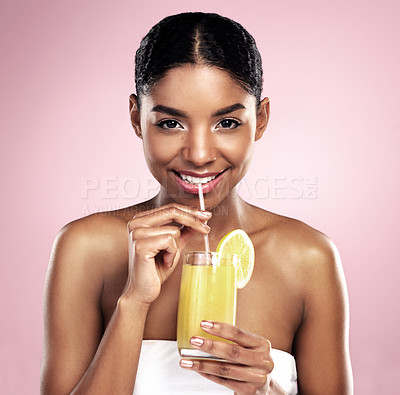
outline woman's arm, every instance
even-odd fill
[[[158,296],[162,286],[176,267],[182,249],[193,232],[208,233],[209,229],[203,222],[212,216],[184,206],[173,204],[138,214],[127,225],[119,220],[108,217],[106,222],[94,217],[77,221],[64,228],[56,238],[51,258],[45,293],[45,335],[41,382],[41,394],[132,394],[134,386],[145,322],[150,305]],[[129,242],[129,268],[125,288],[108,325],[104,331],[101,303],[105,273],[118,264],[127,266],[128,261],[128,238]],[[179,226],[171,226],[172,221],[184,226],[180,230]],[[109,223],[119,221],[118,225]]]
[[[310,249],[305,253],[301,280],[304,291],[304,306],[303,321],[295,336],[294,351],[297,365],[299,393],[303,395],[325,394],[330,395],[348,395],[353,393],[353,383],[348,341],[349,319],[348,296],[343,272],[338,251],[331,241],[322,235],[322,240],[318,247]]]
[[[145,305],[138,303],[133,299],[120,299],[103,336],[103,319],[100,305],[103,285],[103,274],[105,265],[116,264],[110,261],[111,257],[127,260],[127,231],[121,236],[125,243],[120,245],[110,244],[110,239],[101,234],[90,220],[70,224],[60,232],[55,241],[46,282],[44,315],[45,313],[45,330],[41,385],[41,394],[89,394],[132,393],[141,344],[144,324],[147,312]]]

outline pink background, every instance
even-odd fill
[[[128,95],[134,90],[133,69],[134,53],[141,38],[153,24],[167,14],[198,10],[219,12],[240,21],[255,37],[263,57],[265,76],[264,94],[271,98],[271,120],[267,135],[257,144],[253,165],[243,184],[242,195],[250,201],[267,209],[298,218],[329,235],[336,243],[341,253],[349,290],[351,313],[351,353],[357,394],[394,394],[400,368],[398,335],[400,331],[399,298],[399,251],[396,240],[398,219],[400,125],[398,105],[399,83],[399,2],[394,0],[282,1],[246,1],[239,4],[229,1],[195,1],[152,2],[81,0],[38,1],[2,0],[0,13],[1,77],[1,238],[0,297],[2,320],[0,327],[0,387],[3,394],[38,394],[42,339],[42,293],[51,246],[58,230],[67,222],[90,213],[130,205],[155,193],[155,184],[145,166],[140,143],[131,130],[128,117]]]

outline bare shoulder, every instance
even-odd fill
[[[59,248],[66,249],[74,248],[81,253],[86,252],[98,258],[102,256],[105,252],[113,250],[121,245],[121,242],[125,243],[124,238],[126,239],[126,222],[123,217],[112,212],[105,212],[90,215],[73,221],[65,225],[58,233],[55,241]]]
[[[276,214],[262,209],[256,208],[257,228],[253,235],[254,245],[260,250],[260,255],[264,255],[269,257],[268,262],[276,268],[276,270],[283,271],[288,275],[291,282],[302,286],[306,284],[310,285],[313,279],[318,282],[323,277],[327,280],[329,278],[342,276],[342,269],[338,250],[334,243],[328,236],[299,220]]]
[[[54,241],[50,262],[50,268],[55,265],[63,269],[64,274],[67,272],[75,272],[75,277],[90,278],[93,285],[97,283],[97,287],[101,287],[101,283],[107,271],[112,270],[113,266],[126,263],[128,258],[128,242],[127,223],[135,212],[135,206],[128,209],[96,213],[73,221],[65,225],[57,234]]]
[[[317,258],[328,257],[332,257],[332,254],[337,254],[337,249],[333,242],[327,235],[299,220],[281,215],[257,208],[257,227],[254,236],[258,241],[264,240],[268,241],[267,245],[262,243],[270,248],[278,249],[287,256],[295,257],[298,264],[306,263]]]
[[[261,210],[256,218],[260,218],[258,231],[254,236],[256,251],[258,246],[259,256],[264,258],[265,265],[264,276],[272,275],[280,280],[285,292],[297,298],[302,304],[303,314],[308,314],[312,311],[330,311],[333,316],[347,317],[348,311],[348,298],[345,278],[338,249],[328,236],[301,221]]]

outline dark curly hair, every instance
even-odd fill
[[[148,33],[142,40],[135,57],[135,82],[139,109],[140,107],[140,96],[147,93],[151,87],[165,75],[168,70],[187,64],[198,64],[218,67],[227,72],[249,93],[255,96],[258,108],[260,102],[263,80],[262,61],[254,39],[240,24],[230,19],[214,13],[188,12],[166,17],[150,29]]]

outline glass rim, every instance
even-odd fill
[[[202,266],[212,266],[216,265],[219,266],[223,262],[224,267],[227,263],[236,266],[239,258],[237,254],[225,254],[221,255],[219,252],[211,251],[210,252],[204,251],[189,251],[184,254],[184,258],[183,265]],[[220,256],[227,258],[225,259],[220,259]],[[188,261],[192,259],[192,263]]]
[[[193,251],[185,252],[184,256],[191,255],[202,255],[219,256],[220,254],[220,252],[212,251],[203,251],[199,250],[197,251]],[[228,253],[229,254],[224,254],[222,255],[229,256],[238,256],[238,254],[234,254]]]

